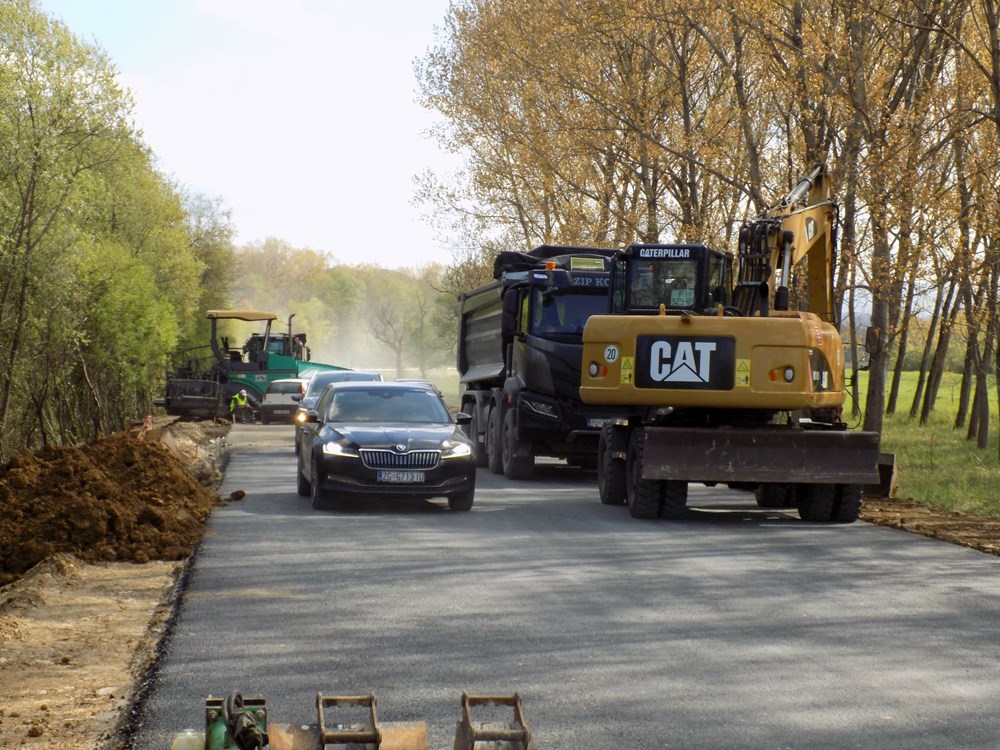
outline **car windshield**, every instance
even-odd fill
[[[348,371],[337,371],[333,372],[324,372],[316,373],[310,380],[305,394],[305,398],[314,398],[319,396],[325,386],[333,382],[377,381],[380,377],[375,373]]]
[[[352,388],[334,392],[327,420],[337,422],[400,423],[446,423],[451,421],[449,413],[441,399],[434,393],[428,390],[372,389],[357,389]]]

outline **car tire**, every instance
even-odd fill
[[[310,481],[306,479],[303,473],[298,461],[296,461],[297,485],[297,492],[300,497],[307,497],[311,496],[311,485]]]
[[[447,497],[450,511],[461,512],[470,511],[473,505],[474,499],[474,490],[470,490],[466,492]]]
[[[317,460],[313,457],[311,463],[311,473],[310,489],[311,503],[313,508],[319,510],[328,509],[332,507],[332,502],[328,492],[322,488],[322,481],[318,473]]]

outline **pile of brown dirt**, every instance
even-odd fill
[[[892,527],[1000,556],[1000,517],[990,517],[970,515],[935,508],[904,499],[865,497],[860,520],[880,525]]]
[[[69,553],[86,562],[113,561],[145,563],[151,560],[180,560],[186,558],[202,534],[206,519],[218,500],[215,492],[201,485],[175,453],[159,443],[119,434],[76,448],[51,448],[17,454],[7,467],[0,468],[0,549],[0,586],[10,582],[47,557],[57,553]]]

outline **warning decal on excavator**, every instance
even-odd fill
[[[634,357],[621,357],[621,369],[620,382],[623,384],[630,384],[634,382]]]
[[[737,359],[735,383],[737,387],[741,386],[748,387],[750,384],[750,359]]]

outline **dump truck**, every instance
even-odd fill
[[[608,419],[622,414],[619,408],[583,404],[579,395],[583,327],[591,315],[609,312],[609,263],[616,251],[603,248],[543,245],[526,252],[504,251],[495,258],[492,282],[459,295],[459,321],[457,365],[462,387],[461,410],[472,416],[468,434],[476,444],[478,464],[514,480],[531,477],[536,456],[558,457],[580,467],[595,468],[597,444],[601,428]]]
[[[735,285],[732,279],[733,256],[701,244],[633,244],[612,259],[611,314],[590,317],[583,334],[581,397],[586,405],[634,408],[633,416],[604,425],[598,447],[598,494],[604,504],[627,504],[633,518],[677,517],[685,514],[689,481],[753,488],[761,507],[796,507],[803,521],[849,523],[859,518],[864,484],[879,484],[879,434],[848,429],[841,410],[848,395],[843,347],[835,320],[833,287],[838,209],[825,167],[819,164],[776,205],[740,228]]]
[[[259,404],[263,394],[270,382],[277,379],[302,377],[308,370],[342,370],[348,368],[312,362],[306,334],[291,332],[294,315],[289,316],[286,331],[275,330],[273,323],[279,318],[275,313],[253,310],[209,310],[206,315],[211,324],[210,343],[181,352],[182,363],[172,368],[167,375],[164,397],[156,402],[171,415],[192,418],[222,416],[228,413],[228,400],[239,391],[246,390],[250,404]],[[253,333],[239,346],[233,344],[226,336],[219,336],[218,323],[225,320],[235,320],[263,324],[263,331]]]

